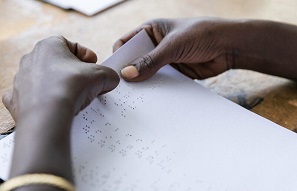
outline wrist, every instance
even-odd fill
[[[19,110],[17,118],[17,126],[22,126],[21,124],[25,123],[28,121],[32,122],[33,121],[37,123],[36,126],[43,126],[56,121],[61,120],[72,120],[72,119],[74,115],[74,109],[75,105],[62,99],[52,100],[36,104],[32,104],[29,106],[25,106],[20,104]],[[33,126],[26,126],[26,128],[33,128]],[[39,127],[43,129],[45,128],[41,127]]]
[[[297,59],[295,52],[297,48],[297,26],[270,21],[252,20],[237,20],[229,23],[229,26],[224,30],[223,37],[224,45],[229,53],[229,58],[232,60],[231,65],[233,69],[245,69],[252,70],[268,74],[289,78],[295,78],[297,71],[293,66]]]
[[[274,23],[270,21],[248,20],[239,20],[231,24],[232,25],[228,35],[230,40],[228,47],[230,47],[232,51],[232,57],[233,59],[232,68],[236,69],[240,69],[261,70],[260,68],[264,68],[268,66],[266,64],[275,62],[274,57],[269,54],[273,51],[269,49],[272,39],[275,34],[271,34],[271,28],[273,28]]]
[[[67,107],[67,104],[63,103],[55,102],[55,104],[45,104],[39,107],[33,107],[25,114],[21,113],[18,119],[16,130],[14,154],[11,172],[11,176],[15,176],[30,173],[46,173],[53,174],[64,177],[70,180],[72,179],[71,173],[70,156],[70,130],[73,118],[73,107]]]

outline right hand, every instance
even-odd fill
[[[224,20],[214,19],[159,19],[150,21],[143,24],[131,32],[125,35],[117,41],[115,43],[113,48],[114,52],[144,28],[155,44],[156,48],[147,54],[137,59],[121,70],[121,74],[124,79],[128,81],[142,81],[151,77],[162,67],[167,64],[171,64],[178,70],[187,76],[194,79],[202,79],[215,76],[231,68],[232,68],[232,54],[234,54],[233,50],[228,50],[220,37],[222,30],[229,26],[232,22]]]
[[[119,84],[119,78],[116,72],[110,68],[94,64],[97,60],[96,54],[89,49],[77,43],[72,42],[61,36],[57,37],[51,37],[39,42],[30,53],[22,57],[20,64],[19,70],[15,77],[13,91],[5,93],[2,99],[4,104],[11,114],[16,122],[18,117],[25,115],[31,111],[35,111],[39,108],[49,110],[46,106],[52,106],[56,105],[61,109],[71,109],[71,113],[76,114],[87,106],[97,96],[112,90]]]

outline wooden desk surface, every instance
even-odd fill
[[[18,63],[22,55],[31,51],[37,41],[53,35],[62,35],[71,40],[76,41],[90,48],[96,52],[99,58],[98,64],[111,54],[112,46],[113,42],[122,35],[147,20],[154,18],[164,18],[187,17],[210,16],[229,18],[248,18],[273,20],[297,24],[297,0],[289,0],[285,1],[275,0],[253,0],[249,1],[243,0],[214,0],[210,1],[194,0],[186,0],[182,1],[178,0],[152,0],[148,1],[142,0],[130,0],[96,15],[92,17],[88,17],[73,11],[65,11],[48,4],[35,0],[2,0],[0,3],[0,77],[0,97],[6,91],[11,89],[14,75],[18,69]],[[284,79],[261,74],[255,72],[238,70],[231,70],[217,77],[205,80],[199,82],[213,91],[289,129],[297,131],[297,86],[294,82]],[[0,133],[14,126],[13,122],[2,103],[0,103]]]

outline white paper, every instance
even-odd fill
[[[50,3],[60,7],[64,9],[73,9],[82,13],[89,16],[93,15],[110,7],[121,2],[126,1],[124,0],[42,0],[48,3]]]
[[[91,191],[104,190],[115,191],[120,190],[179,191],[183,190],[216,191],[246,191],[297,190],[297,166],[295,161],[297,157],[297,138],[296,134],[241,107],[211,92],[179,73],[167,65],[152,78],[144,82],[138,83],[128,83],[121,81],[119,86],[113,91],[94,100],[89,107],[82,111],[74,120],[72,131],[72,158],[77,190],[87,190]],[[149,51],[153,48],[149,38],[145,32],[142,32],[103,63],[118,69],[117,65],[123,65],[129,62]],[[0,177],[6,179],[7,175],[6,167],[10,160],[4,148],[9,147],[9,138],[0,141]]]

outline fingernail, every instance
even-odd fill
[[[126,67],[121,70],[121,74],[125,77],[129,79],[131,79],[136,77],[140,74],[139,73],[136,67],[134,66],[128,66]]]

